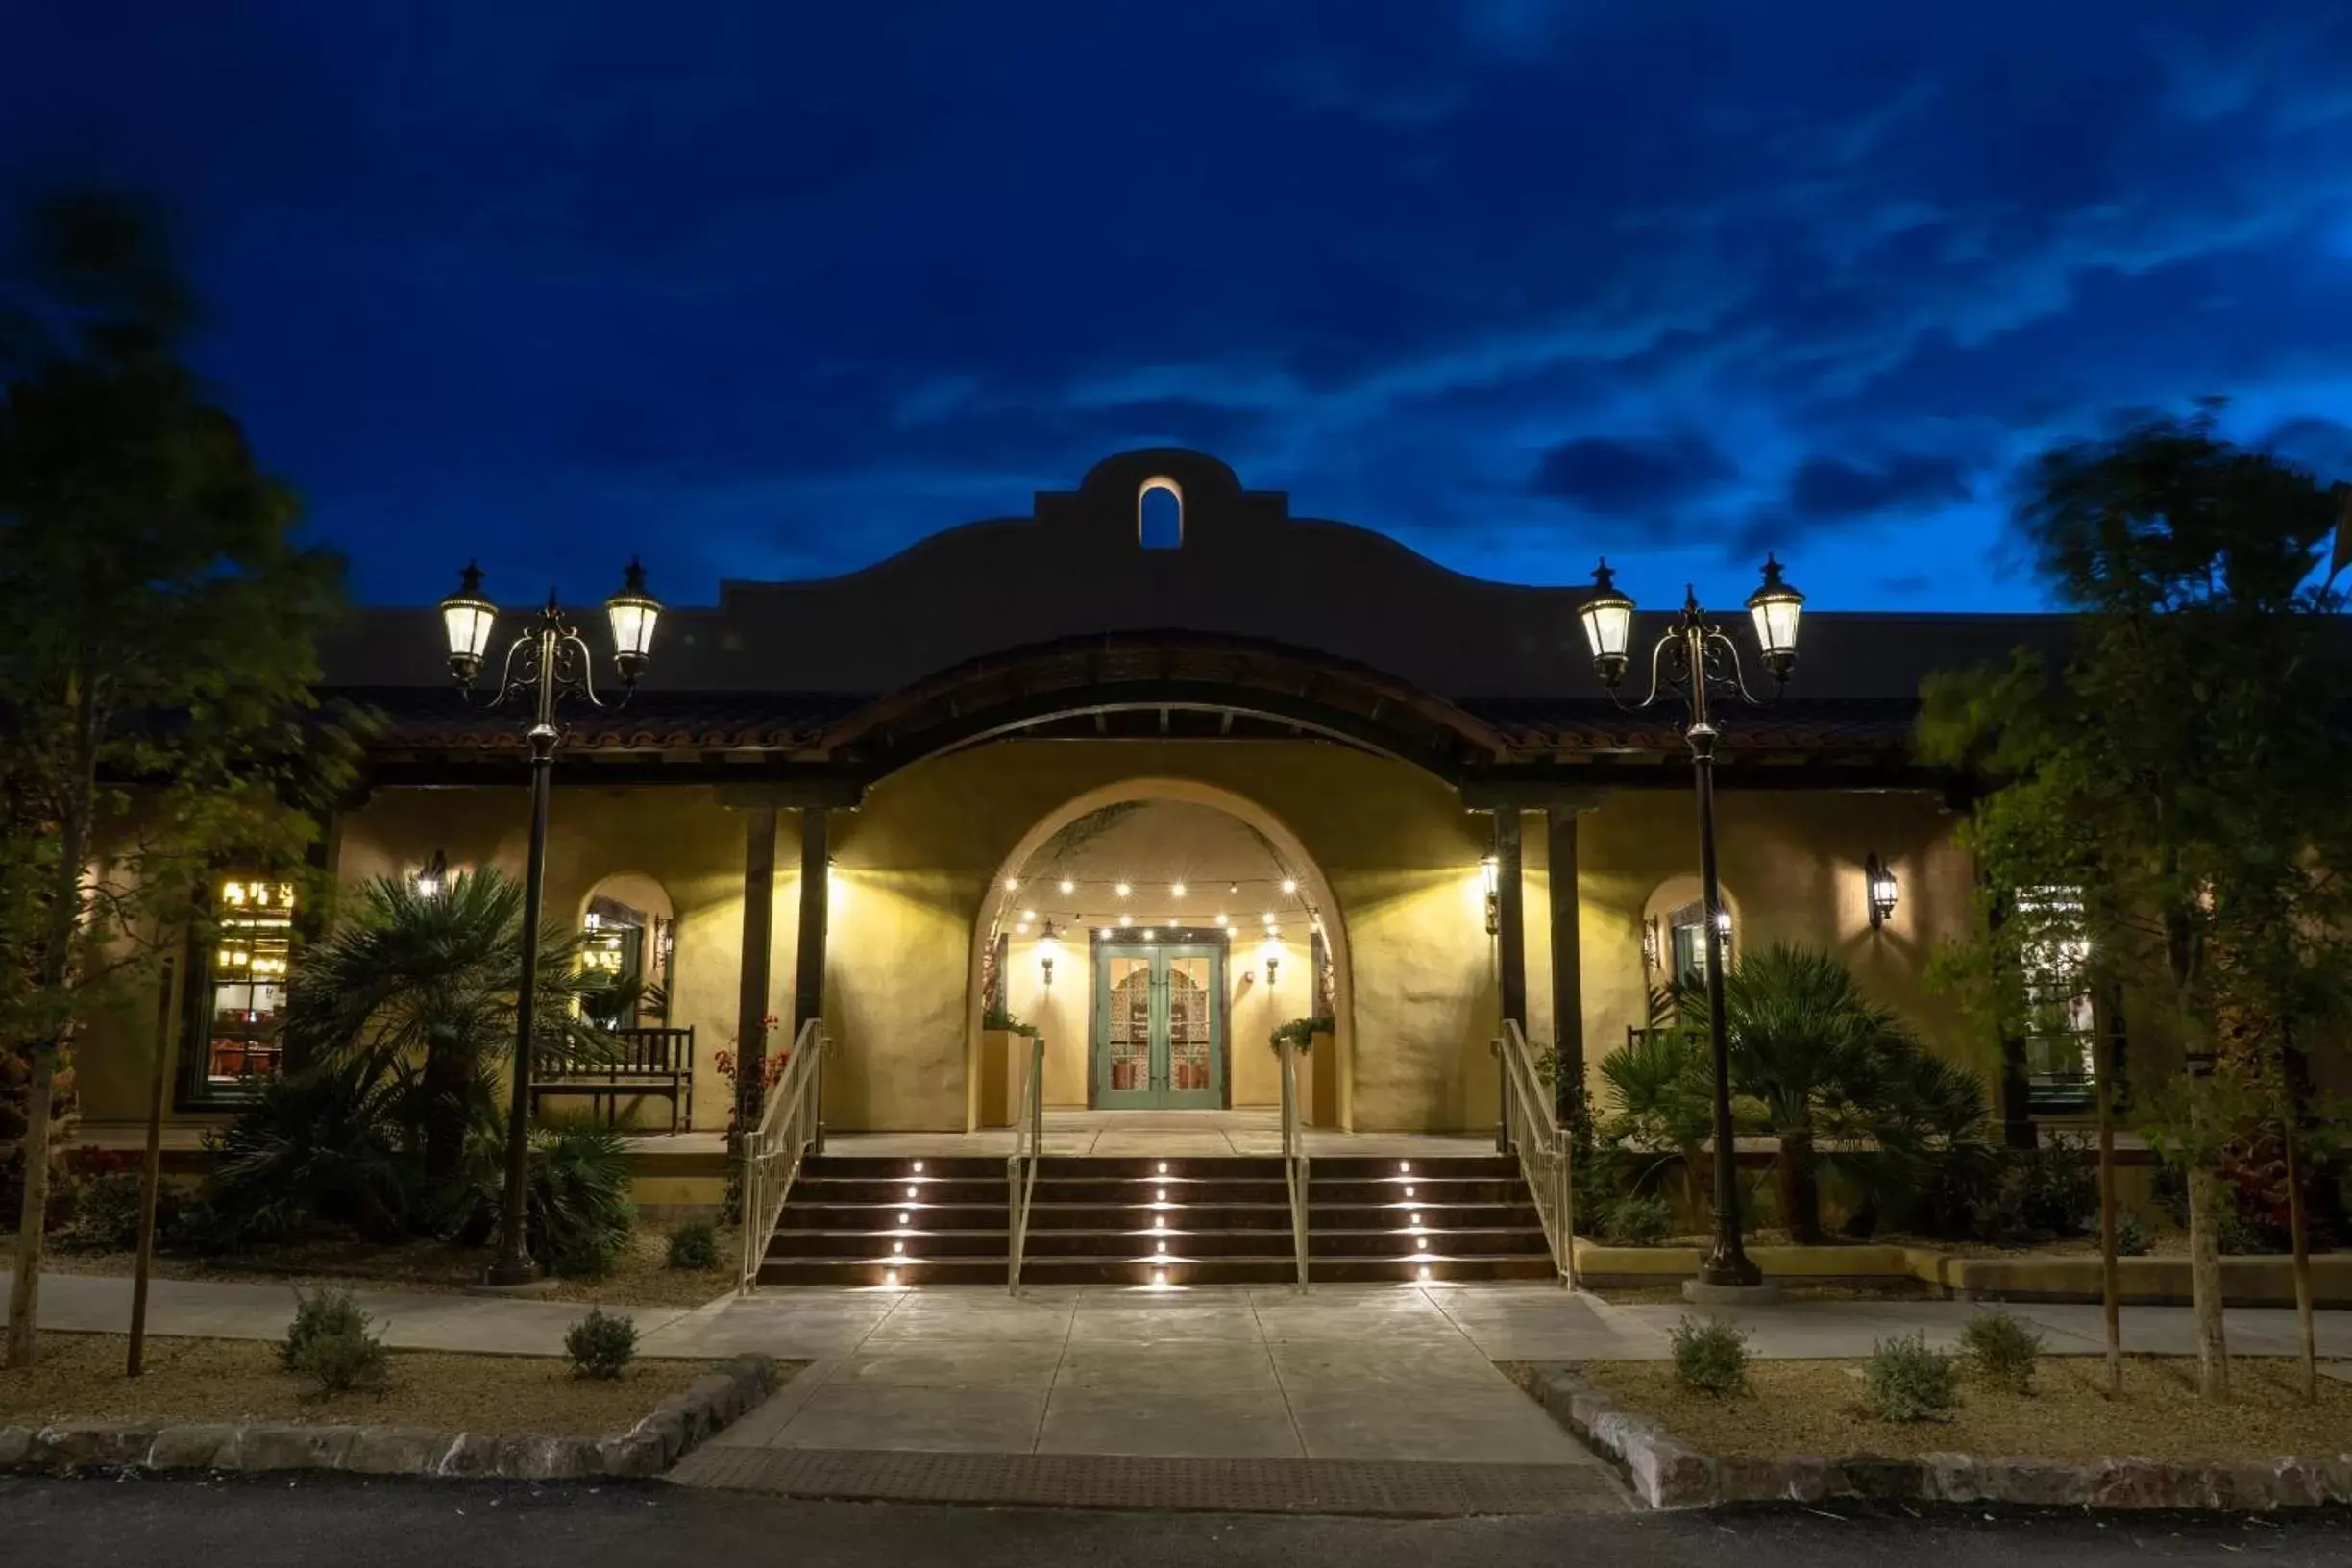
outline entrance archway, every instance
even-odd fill
[[[992,1001],[1024,1003],[1047,1033],[1048,1102],[1065,1106],[1131,1103],[1136,1079],[1115,1088],[1094,1046],[1095,1020],[1108,973],[1093,962],[1097,952],[1134,957],[1139,948],[1219,955],[1220,968],[1203,964],[1186,984],[1221,983],[1222,1076],[1209,1080],[1163,1075],[1155,1086],[1173,1092],[1160,1104],[1208,1104],[1216,1095],[1236,1107],[1277,1104],[1279,1079],[1266,1037],[1276,1023],[1313,1012],[1317,991],[1327,987],[1334,1031],[1326,1094],[1328,1123],[1352,1127],[1354,1022],[1347,921],[1322,870],[1287,823],[1246,796],[1194,779],[1152,776],[1124,780],[1081,793],[1038,820],[1002,859],[973,926],[968,1002],[968,1124],[976,1128],[995,1118],[984,1114],[984,1084],[1000,1080],[984,1061],[984,1023]],[[1073,863],[1068,837],[1078,825],[1150,805],[1189,808],[1228,819],[1262,846],[1265,872],[1243,878],[1230,868],[1197,887],[1176,888],[1187,870],[1181,863],[1138,870],[1128,894],[1119,895],[1112,872]],[[1048,918],[1057,920],[1058,953],[1050,992],[1044,987],[1037,943]],[[1165,1050],[1165,1008],[1154,1012],[1156,1049]],[[1152,983],[1165,998],[1170,982],[1154,969]]]

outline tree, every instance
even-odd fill
[[[460,1175],[477,1085],[486,1066],[513,1048],[522,946],[524,888],[495,870],[453,875],[429,893],[406,878],[380,877],[358,891],[348,918],[295,967],[283,1035],[290,1056],[334,1066],[359,1058],[382,1064],[421,1062],[423,1176],[429,1186],[445,1187]],[[534,1048],[574,1059],[600,1060],[610,1043],[579,1005],[606,1003],[609,984],[578,968],[579,942],[547,922],[540,935]]]
[[[2216,1164],[2242,1115],[2278,1116],[2294,1142],[2303,1112],[2280,1095],[2287,1044],[2345,1012],[2347,828],[2339,792],[2347,763],[2338,594],[2314,580],[2335,508],[2308,473],[2217,438],[2210,410],[2046,454],[2017,518],[2046,590],[2075,619],[2060,663],[2022,649],[2007,670],[1931,680],[1923,695],[1922,756],[1971,772],[1985,786],[1965,833],[1986,881],[1986,936],[1956,955],[1951,968],[2010,1031],[2049,1033],[2066,1027],[2077,996],[2124,993],[2140,1032],[2177,1040],[2193,1071],[2144,1108],[2143,1126],[2186,1171],[2201,1391],[2214,1397],[2228,1389],[2217,1230],[2229,1199]],[[2100,1175],[2112,1366],[2117,1366],[2112,1158],[2103,1155]]]
[[[23,263],[0,280],[0,725],[10,737],[0,778],[0,1039],[27,1064],[22,1198],[7,1351],[11,1365],[30,1365],[52,1161],[51,1111],[61,1054],[96,1009],[153,975],[163,950],[204,920],[201,894],[222,856],[296,878],[315,824],[307,809],[338,786],[349,753],[314,712],[315,631],[340,601],[340,563],[296,540],[294,498],[257,466],[238,426],[176,355],[194,314],[150,217],[133,202],[78,194],[45,200],[31,210]]]

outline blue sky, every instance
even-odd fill
[[[373,600],[433,598],[475,552],[508,598],[548,580],[598,597],[632,550],[673,602],[709,602],[720,577],[796,576],[854,568],[958,521],[1016,513],[1121,446],[1198,445],[1311,514],[1379,527],[1459,571],[1528,581],[1580,581],[1605,550],[1639,598],[1744,595],[1768,546],[1821,607],[2023,608],[2036,600],[2002,535],[2017,464],[2050,442],[2222,394],[2229,431],[2352,476],[2352,6],[2215,0],[1280,0],[554,4],[18,2],[0,64],[0,138],[12,183],[104,180],[163,195],[213,313],[201,357]]]

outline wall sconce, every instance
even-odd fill
[[[1640,936],[1641,953],[1645,970],[1654,970],[1661,966],[1661,947],[1658,917],[1653,916],[1643,921]]]
[[[1499,894],[1499,862],[1496,856],[1490,854],[1481,858],[1481,867],[1484,892],[1485,930],[1489,936],[1499,935],[1500,899]]]
[[[1278,944],[1280,932],[1269,927],[1267,934],[1267,941],[1263,955],[1267,984],[1270,990],[1276,985],[1281,956]]]
[[[445,852],[437,848],[432,857],[416,874],[415,883],[419,894],[427,898],[437,898],[449,883],[449,871]]]
[[[1060,951],[1060,943],[1056,928],[1049,916],[1037,942],[1037,946],[1044,987],[1049,989],[1052,983],[1055,963]]]
[[[1893,872],[1874,852],[1866,858],[1865,866],[1868,907],[1871,926],[1879,929],[1891,916],[1898,902],[1899,887]]]

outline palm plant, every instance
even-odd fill
[[[1732,1091],[1759,1104],[1765,1128],[1779,1139],[1775,1172],[1783,1218],[1797,1243],[1822,1241],[1817,1139],[1868,1139],[1890,1150],[1915,1149],[1982,1119],[1982,1090],[1972,1075],[1934,1057],[1899,1015],[1866,997],[1840,958],[1821,949],[1776,944],[1742,955],[1724,974],[1725,1016]],[[1704,1016],[1704,983],[1692,975],[1678,989],[1685,1016]]]
[[[1703,1039],[1678,1026],[1654,1024],[1602,1060],[1599,1070],[1615,1102],[1601,1130],[1604,1138],[1621,1148],[1659,1151],[1654,1158],[1662,1162],[1668,1149],[1679,1154],[1687,1197],[1695,1209],[1704,1211],[1705,1175],[1703,1150],[1713,1130],[1708,1066]]]
[[[514,1045],[524,895],[522,884],[493,870],[457,874],[428,893],[406,878],[378,877],[359,890],[354,916],[305,955],[292,977],[283,1038],[290,1057],[328,1066],[357,1066],[374,1079],[388,1076],[404,1063],[416,1063],[424,1178],[441,1186],[458,1177],[485,1066]],[[580,1015],[578,1001],[602,988],[577,965],[577,943],[548,921],[540,930],[533,1050],[596,1061],[610,1053],[610,1041]]]

